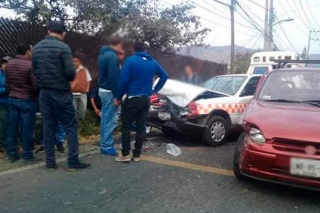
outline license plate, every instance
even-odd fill
[[[294,175],[304,176],[307,177],[311,177],[320,178],[320,161],[318,160],[313,160],[297,158],[291,158],[290,165],[290,173]]]
[[[158,118],[161,120],[168,121],[166,120],[171,120],[171,114],[167,112],[159,112],[158,114]]]

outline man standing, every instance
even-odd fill
[[[116,127],[117,123],[116,119],[117,107],[115,105],[119,79],[120,77],[120,66],[118,58],[117,53],[122,51],[122,43],[119,37],[111,37],[109,40],[109,46],[102,47],[98,61],[99,69],[99,95],[101,99],[102,107],[101,115],[101,119],[100,136],[101,134],[100,145],[101,153],[105,155],[112,155],[116,157],[117,153],[114,147],[114,142],[113,133]]]
[[[58,122],[60,122],[67,133],[69,153],[68,154],[68,170],[71,171],[86,169],[92,165],[81,163],[78,156],[79,154],[79,147],[77,125],[76,112],[73,103],[73,97],[71,91],[70,82],[73,81],[76,75],[76,71],[73,63],[71,49],[62,41],[66,34],[66,28],[62,23],[54,22],[48,26],[48,35],[34,47],[33,54],[33,62],[34,72],[37,78],[40,89],[39,101],[40,105],[40,109],[43,119],[44,142],[46,155],[46,168],[53,171],[56,167],[55,150],[55,133]]]
[[[202,82],[199,76],[197,75],[199,74],[194,73],[192,67],[189,65],[185,67],[184,75],[183,76],[182,80],[187,83],[195,85],[200,85]]]
[[[5,71],[7,63],[12,60],[12,58],[8,56],[5,57],[1,59],[0,76],[0,158],[4,158],[4,150],[3,150],[6,143],[6,137],[8,118],[8,94],[6,91],[6,82]]]
[[[73,58],[73,62],[76,69],[76,72],[83,70],[86,72],[87,88],[87,93],[73,93],[73,103],[77,113],[77,117],[79,122],[85,117],[87,106],[87,94],[89,91],[90,87],[90,83],[92,80],[91,76],[88,70],[83,66],[81,61],[79,57],[78,56],[74,56]]]
[[[115,161],[122,162],[127,162],[131,161],[130,155],[131,143],[130,134],[133,122],[136,122],[136,136],[135,149],[133,152],[133,161],[139,162],[145,135],[146,122],[148,113],[150,106],[150,96],[154,93],[158,92],[163,86],[168,78],[168,74],[164,70],[150,55],[146,53],[145,45],[141,42],[137,42],[134,46],[135,54],[127,59],[122,70],[116,104],[120,103],[124,94],[128,95],[122,106],[121,119],[122,117],[122,156],[117,157]],[[159,76],[159,80],[153,91],[153,79],[155,75]]]
[[[38,93],[38,89],[36,79],[32,72],[31,51],[31,44],[21,42],[17,48],[17,56],[7,64],[6,79],[6,88],[9,95],[9,119],[7,133],[7,146],[8,158],[10,162],[14,162],[20,159],[17,147],[17,138],[19,126],[21,122],[21,136],[23,151],[22,157],[24,162],[29,162],[31,163],[37,161],[33,154],[34,144],[34,130],[36,121],[36,117]]]

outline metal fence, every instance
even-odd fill
[[[16,46],[19,42],[24,41],[30,42],[31,44],[35,44],[44,38],[47,33],[45,26],[31,24],[27,22],[2,18],[0,18],[0,56],[1,58],[7,55],[15,56]],[[169,73],[170,77],[179,78],[183,72],[185,66],[190,64],[199,75],[203,79],[207,79],[219,74],[223,74],[226,69],[226,65],[198,59],[187,56],[185,56],[174,54],[164,54],[157,50],[149,50],[150,54],[154,56],[158,61]],[[65,41],[70,47],[72,51],[81,57],[91,73],[93,80],[93,85],[95,84],[98,77],[97,64],[97,60],[101,46],[104,44],[102,37],[93,36],[72,32],[68,32]]]

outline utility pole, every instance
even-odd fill
[[[312,30],[310,30],[309,33],[308,47],[307,52],[307,56],[309,60],[310,47],[311,39]]]
[[[320,41],[319,37],[320,33],[320,30],[310,30],[309,32],[309,36],[308,47],[307,52],[308,58],[309,58],[311,43],[311,41],[316,41],[314,42]],[[312,38],[312,34],[315,34],[314,38],[313,36]]]
[[[273,50],[273,25],[274,15],[273,0],[270,0],[269,15],[269,33],[268,40],[269,38],[268,46],[268,50],[271,51]]]
[[[269,41],[268,36],[268,15],[269,9],[268,11],[269,4],[268,0],[266,0],[265,13],[265,27],[264,32],[265,30],[264,35],[264,50],[267,51],[268,49],[268,39]]]
[[[235,59],[235,30],[234,17],[234,13],[236,0],[231,0],[230,11],[231,9],[231,72],[232,74],[235,73],[234,61]]]

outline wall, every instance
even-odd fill
[[[25,22],[0,18],[0,58],[1,58],[7,55],[14,56],[17,43],[21,41],[26,41],[35,44],[45,37],[46,33],[45,27],[38,25],[33,25]],[[223,73],[226,69],[226,65],[197,59],[191,57],[174,54],[165,54],[155,50],[149,50],[149,53],[155,57],[158,61],[169,73],[170,77],[178,79],[180,78],[186,65],[191,65],[200,76],[204,80]],[[97,66],[97,60],[100,48],[104,44],[101,38],[81,34],[73,32],[68,32],[65,41],[70,47],[72,51],[83,58],[86,65],[90,71],[95,83],[98,77]]]

